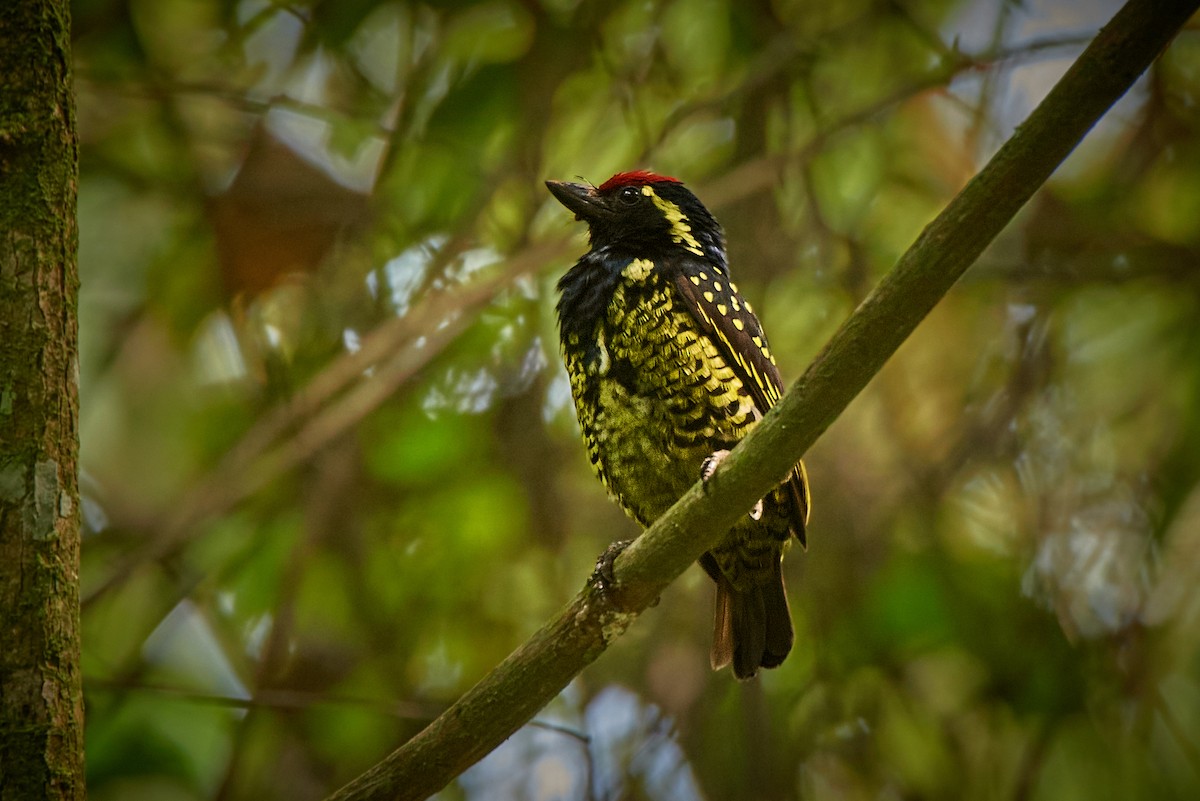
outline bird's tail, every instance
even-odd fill
[[[728,580],[718,572],[713,641],[710,660],[714,670],[731,663],[737,679],[749,679],[755,675],[759,667],[773,668],[782,663],[792,648],[794,636],[780,562],[775,560],[772,575],[764,582],[744,591],[736,590]]]

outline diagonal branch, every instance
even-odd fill
[[[737,447],[707,483],[695,485],[615,561],[616,586],[606,592],[591,583],[557,615],[423,731],[330,798],[339,801],[427,798],[493,749],[528,720],[613,642],[668,584],[717,541],[795,462],[856,396],[963,273],[1114,102],[1131,86],[1199,6],[1200,0],[1129,0],[1013,136],[925,231],[894,268],[843,325],[816,360],[760,425]]]
[[[506,262],[503,272],[460,290],[445,292],[429,299],[406,316],[391,318],[370,333],[357,351],[344,353],[317,375],[303,391],[269,412],[234,446],[217,467],[199,480],[158,523],[159,534],[123,558],[106,576],[82,595],[81,604],[85,609],[114,588],[121,586],[136,569],[148,561],[164,559],[179,552],[197,536],[198,525],[215,517],[303,463],[363,418],[450,345],[471,323],[504,286],[563,252],[568,240],[564,237],[529,247]],[[373,371],[371,380],[358,380],[369,371]]]

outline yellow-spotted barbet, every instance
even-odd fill
[[[643,527],[649,526],[741,440],[781,395],[782,381],[759,321],[731,279],[722,228],[694,194],[676,179],[641,170],[617,174],[599,186],[547,181],[552,195],[589,227],[591,249],[560,279],[558,311],[563,355],[585,444],[594,469],[621,507]],[[786,480],[736,523],[720,543],[701,557],[700,564],[717,585],[712,661],[714,670],[730,663],[737,678],[752,678],[760,667],[778,667],[790,651],[794,636],[781,569],[782,556],[794,535],[803,545],[809,508],[808,483],[802,463]]]

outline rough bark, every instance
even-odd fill
[[[77,338],[76,200],[77,148],[71,83],[68,0],[23,0],[0,4],[0,801],[84,798],[83,729],[78,596],[79,556]]]
[[[733,452],[706,484],[697,484],[615,561],[616,586],[607,592],[590,583],[568,606],[419,734],[330,798],[342,801],[427,798],[510,736],[602,652],[666,586],[724,534],[793,464],[850,402],[1109,107],[1132,85],[1200,4],[1200,0],[1131,0],[1109,23],[1037,109],[973,181],[951,202],[838,332],[784,399]]]

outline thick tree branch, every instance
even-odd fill
[[[616,587],[606,593],[590,583],[567,607],[418,735],[332,797],[344,801],[427,798],[489,752],[531,718],[612,642],[667,586],[731,527],[793,464],[846,407],[985,248],[1107,110],[1135,81],[1200,5],[1200,0],[1131,0],[1101,32],[1012,138],[924,232],[891,272],[851,316],[781,402],[736,449],[707,484],[697,484],[615,561]]]

